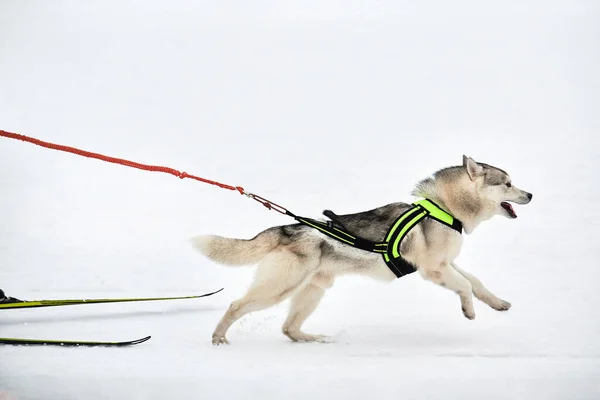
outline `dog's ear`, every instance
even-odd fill
[[[467,155],[463,155],[463,166],[465,166],[468,174],[471,180],[474,181],[477,177],[482,175],[484,171],[483,167],[476,162],[476,161],[471,158],[466,156]]]

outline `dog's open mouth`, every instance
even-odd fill
[[[507,202],[501,202],[501,207],[508,213],[511,218],[517,218],[517,216],[511,204]]]

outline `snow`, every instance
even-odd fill
[[[152,340],[134,347],[109,349],[0,347],[0,399],[198,399],[402,398],[407,399],[600,399],[600,352],[598,227],[600,144],[600,51],[598,29],[600,7],[592,1],[456,2],[359,1],[167,2],[106,1],[100,2],[7,0],[0,3],[0,129],[142,162],[168,166],[251,190],[305,216],[318,217],[325,207],[341,213],[363,210],[395,201],[410,201],[412,185],[438,168],[462,162],[462,153],[509,171],[515,185],[535,194],[531,205],[515,207],[517,220],[493,219],[468,236],[458,262],[514,307],[501,314],[476,301],[476,320],[465,320],[456,295],[412,275],[388,284],[357,277],[340,278],[305,325],[307,332],[334,335],[334,343],[294,344],[279,332],[288,303],[246,316],[229,330],[230,346],[211,346],[211,333],[230,302],[242,295],[252,278],[253,268],[226,268],[210,262],[194,251],[187,239],[201,232],[248,238],[269,226],[291,222],[238,194],[193,181],[125,168],[5,139],[0,140],[0,288],[22,299],[183,295],[226,289],[211,298],[157,303],[99,305],[1,312],[0,337],[123,340],[152,335]]]

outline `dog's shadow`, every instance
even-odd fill
[[[381,330],[373,329],[373,326],[368,329],[352,329],[351,334],[347,331],[333,335],[334,343],[351,345],[357,348],[362,347],[363,349],[376,347],[378,350],[373,353],[369,352],[368,355],[385,356],[394,356],[399,352],[406,355],[422,354],[441,353],[458,349],[466,349],[471,348],[476,344],[477,339],[467,332],[459,331],[446,331],[442,332],[435,330],[418,329],[392,330],[388,327],[381,327]],[[353,356],[366,356],[358,353]]]

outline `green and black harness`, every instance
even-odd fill
[[[414,227],[425,218],[430,218],[451,228],[462,234],[463,227],[461,222],[445,211],[429,199],[424,199],[412,203],[410,208],[400,215],[391,226],[383,242],[375,242],[355,235],[347,231],[342,224],[336,221],[336,215],[331,212],[327,215],[333,221],[323,222],[308,218],[292,215],[298,222],[316,229],[328,236],[345,244],[367,251],[381,254],[386,264],[398,278],[415,272],[416,268],[401,255],[400,248],[402,241],[410,231]]]

